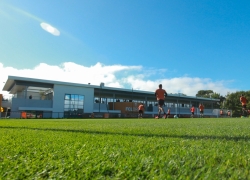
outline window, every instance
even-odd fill
[[[64,103],[64,116],[67,117],[82,117],[82,115],[84,111],[84,97],[83,95],[73,94],[65,94]]]

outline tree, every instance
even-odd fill
[[[214,106],[216,108],[218,108],[232,110],[232,115],[233,117],[237,117],[241,116],[242,112],[242,106],[240,102],[240,95],[243,94],[248,100],[247,105],[247,109],[250,109],[250,91],[238,91],[233,93],[229,93],[224,97],[222,96],[218,93],[214,92],[211,90],[200,90],[196,95],[196,97],[203,97],[207,98],[220,99],[220,103],[219,104]]]
[[[214,94],[213,90],[199,90],[197,94],[196,93],[196,97],[201,97],[210,98],[211,95]]]
[[[232,93],[228,93],[226,96],[226,100],[224,102],[224,106],[226,109],[230,109],[232,110],[232,114],[234,117],[241,116],[242,110],[242,106],[239,99],[240,99],[240,95],[243,94],[244,94],[245,97],[249,100],[250,100],[250,91],[237,91],[239,92]],[[249,109],[250,107],[250,101],[248,101],[247,106]]]
[[[222,96],[218,93],[212,91],[214,90],[200,90],[196,95],[196,97],[202,97],[207,98],[220,99],[220,100],[219,104],[215,104],[214,107],[215,108],[223,108],[223,103],[225,99],[226,98]]]

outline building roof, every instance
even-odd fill
[[[15,76],[8,76],[8,78],[3,88],[3,91],[7,91],[11,94],[15,94],[19,91],[21,91],[28,86],[29,86],[30,90],[36,91],[35,87],[39,87],[40,91],[42,87],[44,90],[48,89],[53,88],[54,85],[63,85],[79,87],[92,88],[96,91],[98,92],[107,93],[111,93],[124,94],[128,93],[135,96],[149,96],[154,97],[154,93],[155,92],[130,89],[121,88],[107,87],[102,83],[101,82],[100,86],[96,85],[84,84],[75,83],[58,81],[50,80],[39,79],[23,77]],[[218,102],[219,100],[220,99],[207,98],[192,96],[184,96],[180,94],[168,94],[168,98],[172,99],[189,100],[208,101],[212,102],[210,101]]]

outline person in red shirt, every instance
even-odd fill
[[[204,106],[201,102],[199,106],[200,113],[200,117],[204,118],[203,117],[204,111]]]
[[[246,98],[242,93],[240,97],[240,101],[242,104],[242,108],[243,114],[241,115],[246,116],[247,112],[246,109],[246,105],[248,100]]]
[[[195,108],[193,105],[190,110],[191,112],[191,118],[195,117],[194,116]]]
[[[138,118],[142,118],[143,117],[144,109],[144,105],[141,103],[138,107]]]
[[[166,116],[167,116],[163,107],[164,103],[164,100],[167,95],[167,92],[163,89],[162,88],[162,84],[159,84],[159,90],[158,88],[155,92],[155,95],[157,99],[158,103],[158,116],[154,117],[157,119],[161,118],[160,117],[161,112],[165,113],[164,114],[164,118],[166,118]]]
[[[240,101],[242,104],[242,108],[246,109],[247,100],[245,96],[244,96],[242,93],[240,97]]]

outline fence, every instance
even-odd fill
[[[4,112],[0,113],[0,118],[10,118],[31,119],[41,119],[62,118],[74,119],[91,118],[137,118],[139,113],[135,112],[128,112],[124,113],[116,112],[102,112],[86,113],[66,112],[54,112],[28,111],[12,111],[8,112]],[[220,117],[219,114],[219,110],[217,109],[213,109],[209,110],[205,110],[204,112],[204,116],[205,118],[214,117]],[[174,112],[168,117],[172,118],[175,114],[176,115],[181,118],[189,118],[191,114],[190,111],[185,110],[178,113]],[[143,117],[146,118],[152,118],[156,116],[157,116],[158,112],[146,111],[145,110]],[[199,117],[199,111],[197,110],[195,114],[195,117]]]

